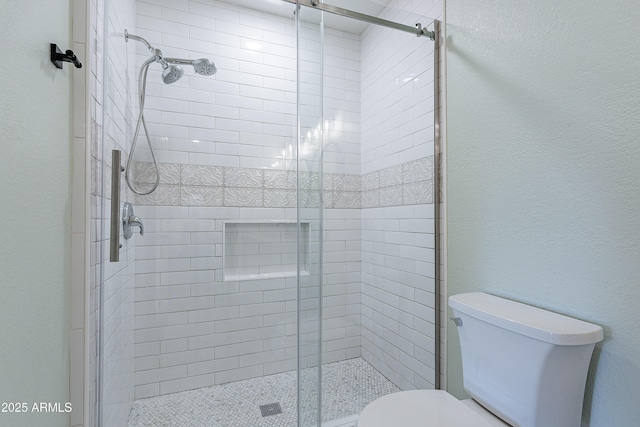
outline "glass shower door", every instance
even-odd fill
[[[105,187],[102,218],[109,218],[110,150],[121,149],[124,163],[130,150],[139,106],[138,72],[150,54],[143,44],[125,41],[124,30],[146,39],[168,57],[210,58],[218,68],[216,76],[202,76],[185,66],[184,77],[172,84],[163,83],[161,64],[152,63],[149,69],[145,115],[157,167],[143,135],[133,155],[131,174],[133,187],[147,190],[159,174],[159,188],[148,195],[132,194],[122,177],[121,202],[130,202],[146,228],[127,240],[120,234],[121,252],[120,262],[102,261],[100,343],[100,404],[102,426],[199,425],[202,416],[222,426],[250,425],[317,426],[320,419],[320,340],[322,256],[322,88],[321,13],[304,9],[296,15],[273,16],[266,22],[244,5],[227,2],[214,5],[180,2],[168,5],[159,0],[148,1],[153,7],[135,9],[135,0],[109,0],[105,5],[103,110],[104,118],[102,154]],[[227,25],[233,15],[246,17],[244,24],[224,27],[243,39],[239,47],[210,28]],[[171,19],[148,19],[158,9],[171,18],[175,8],[181,8],[185,22],[180,25]],[[274,31],[262,39],[246,30],[263,24]],[[265,76],[265,62],[272,61],[278,80]],[[193,35],[175,40],[174,35],[189,25]],[[108,225],[100,231],[108,237]],[[271,124],[266,116],[280,120]]]
[[[144,45],[125,41],[123,29],[144,38],[170,58],[210,58],[219,69],[215,76],[202,76],[186,65],[181,80],[165,85],[161,63],[151,63],[145,112],[151,140],[159,165],[159,190],[147,196],[134,195],[123,181],[120,200],[131,202],[146,228],[129,239],[121,238],[121,261],[113,264],[100,257],[102,302],[91,312],[101,315],[100,383],[104,427],[159,425],[155,416],[171,425],[206,425],[184,417],[204,414],[221,427],[278,425],[285,427],[318,427],[321,422],[355,417],[377,392],[384,394],[400,388],[432,388],[434,373],[432,358],[436,340],[433,332],[433,215],[433,109],[430,41],[388,28],[336,22],[335,15],[287,1],[107,0],[101,20],[105,20],[102,97],[96,115],[103,132],[97,174],[104,174],[105,189],[100,187],[96,223],[103,223],[95,246],[107,243],[111,148],[129,153],[139,109],[138,72],[150,54]],[[157,173],[145,140],[135,150],[132,175],[136,188],[153,185]],[[365,12],[412,25],[424,18],[400,15],[382,7]],[[344,7],[358,6],[344,0]]]

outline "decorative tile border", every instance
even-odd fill
[[[379,171],[380,175],[380,188],[384,188],[389,187],[400,185],[402,184],[403,174],[403,164],[394,166],[382,169]]]
[[[205,186],[194,186],[182,185],[180,192],[180,205],[185,206],[223,206],[223,189],[219,187]]]
[[[180,175],[179,180],[182,185],[203,186],[215,186],[222,187],[224,182],[223,167],[192,165],[180,165]]]
[[[272,170],[264,170],[264,187],[267,189],[283,189],[296,190],[296,174],[294,171]]]
[[[143,205],[161,206],[259,207],[278,208],[294,208],[297,202],[296,185],[296,171],[241,168],[163,163],[159,165],[160,173],[160,185],[154,193],[146,196],[137,196],[136,203]],[[431,156],[361,175],[347,174],[324,174],[323,179],[323,206],[329,209],[358,209],[433,203],[433,157]],[[310,208],[318,207],[320,202],[319,186],[320,174],[311,172],[300,172],[300,207]],[[135,162],[134,175],[137,184],[144,188],[155,181],[155,172],[152,163]]]

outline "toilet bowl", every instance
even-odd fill
[[[576,319],[506,299],[482,293],[467,293],[453,296],[449,298],[460,341],[464,389],[473,398],[461,401],[442,390],[418,390],[399,392],[382,397],[366,406],[359,417],[358,427],[567,427],[580,427],[584,392],[588,369],[595,344],[603,339],[602,327]]]
[[[377,399],[366,407],[361,414],[356,427],[479,427],[510,427],[471,399],[461,401],[444,391],[440,390],[414,390],[390,394]]]

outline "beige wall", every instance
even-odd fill
[[[0,402],[25,402],[30,413],[34,402],[64,403],[69,401],[69,295],[71,238],[70,203],[70,162],[71,156],[70,87],[72,68],[67,65],[64,70],[57,70],[49,60],[49,42],[56,42],[64,50],[70,46],[70,13],[68,1],[42,0],[28,4],[14,0],[3,0],[0,4],[0,27],[3,35],[0,74],[1,95],[0,100],[0,209],[2,221],[0,242]],[[0,426],[69,426],[69,414],[14,414],[0,413]]]
[[[640,329],[637,324],[640,312],[640,47],[637,39],[638,2],[517,1],[509,0],[448,0],[446,10],[447,52],[448,294],[483,291],[530,303],[602,325],[605,331],[605,341],[597,346],[587,386],[584,424],[595,427],[636,426],[640,417]],[[448,389],[459,397],[463,396],[458,339],[454,328],[449,328]]]

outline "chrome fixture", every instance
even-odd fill
[[[138,41],[144,44],[151,53],[153,55],[143,63],[140,69],[138,81],[139,93],[139,114],[125,170],[125,180],[128,186],[135,194],[142,195],[146,195],[150,194],[156,190],[160,181],[160,175],[157,161],[151,143],[144,115],[144,107],[146,95],[146,86],[148,69],[150,65],[155,62],[160,63],[163,68],[162,75],[162,79],[165,84],[172,84],[179,80],[184,74],[184,70],[179,64],[193,66],[195,73],[200,75],[211,76],[217,72],[217,68],[211,60],[204,58],[194,60],[175,58],[165,58],[161,51],[151,46],[149,42],[139,36],[131,34],[125,29],[124,35],[127,42],[131,39]],[[134,188],[131,182],[130,175],[133,158],[141,125],[144,130],[156,173],[156,180],[150,190],[146,191],[142,191]]]
[[[461,318],[459,317],[451,317],[450,320],[452,320],[457,327],[461,327],[463,324],[463,322]]]
[[[123,208],[122,216],[123,230],[123,234],[124,238],[128,240],[132,237],[133,233],[133,228],[138,226],[141,237],[144,235],[144,228],[142,220],[138,217],[134,215],[133,206],[129,203],[125,201]]]
[[[144,228],[142,220],[134,214],[133,206],[127,202],[123,203],[122,216],[120,216],[120,177],[124,169],[121,165],[121,150],[112,150],[112,165],[111,188],[111,207],[110,230],[110,262],[119,262],[119,250],[123,247],[120,243],[120,222],[122,222],[122,229],[124,238],[128,240],[133,236],[133,227],[139,227],[141,237],[144,233]]]
[[[215,64],[211,60],[204,58],[193,60],[177,58],[165,58],[162,51],[153,47],[142,37],[129,33],[125,29],[125,41],[131,39],[142,42],[152,54],[152,62],[157,62],[161,64],[163,68],[162,78],[165,84],[171,84],[179,80],[184,74],[184,70],[177,64],[188,65],[192,65],[196,73],[201,75],[208,76],[214,75],[217,71]]]
[[[282,0],[297,5],[311,7],[326,12],[350,18],[407,32],[414,34],[418,37],[425,36],[432,40],[436,40],[436,31],[429,31],[419,23],[415,24],[415,28],[410,26],[391,21],[335,6],[324,3],[321,3],[317,0]]]

